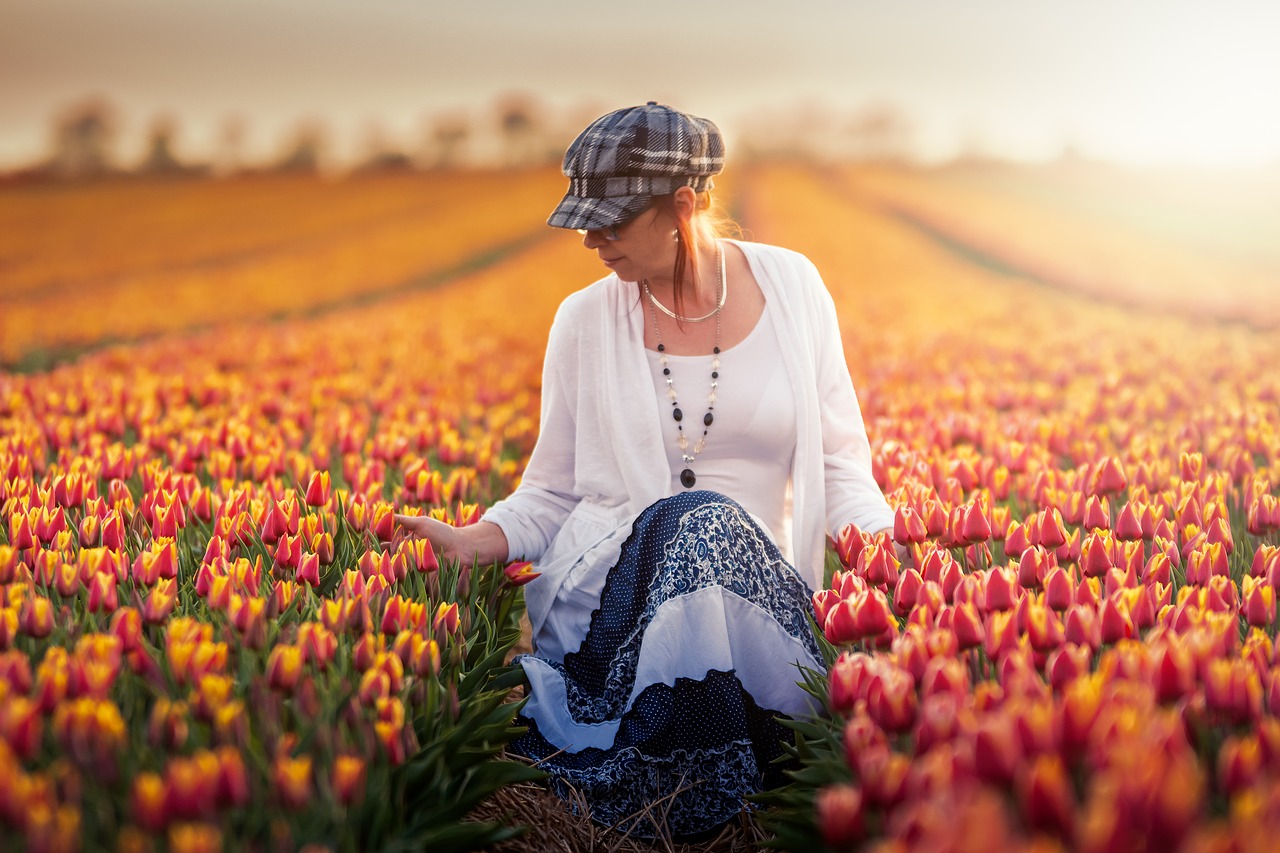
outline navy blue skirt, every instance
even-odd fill
[[[792,738],[778,718],[816,712],[812,699],[798,685],[800,665],[820,670],[822,658],[810,627],[811,591],[754,519],[733,500],[712,492],[695,490],[656,502],[637,517],[617,564],[610,569],[581,646],[559,662],[527,655],[516,658],[533,677],[533,694],[518,722],[529,730],[510,746],[549,773],[553,789],[568,801],[585,801],[595,822],[641,837],[693,835],[711,830],[738,815],[748,795],[781,783],[783,744]]]

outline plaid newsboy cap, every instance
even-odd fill
[[[624,108],[596,119],[569,145],[561,170],[571,180],[568,192],[547,220],[550,226],[575,229],[603,228],[622,224],[646,208],[653,197],[669,194],[686,185],[699,192],[713,187],[712,177],[724,168],[724,144],[718,128],[712,122],[651,101],[644,106]]]

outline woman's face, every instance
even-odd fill
[[[670,279],[676,255],[675,224],[670,215],[655,205],[646,209],[630,220],[614,229],[589,229],[584,232],[583,243],[586,248],[596,251],[602,263],[625,281]],[[616,232],[617,240],[610,239]]]

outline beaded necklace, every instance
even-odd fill
[[[721,247],[717,241],[716,249],[718,266],[718,304],[712,313],[698,320],[715,315],[716,325],[715,342],[713,353],[710,389],[707,407],[703,420],[704,430],[690,451],[688,438],[683,429],[683,413],[680,407],[660,332],[654,305],[659,304],[650,291],[647,280],[642,281],[642,286],[649,301],[660,363],[667,387],[667,396],[672,402],[672,416],[677,425],[678,434],[676,443],[681,452],[685,466],[680,475],[680,482],[687,489],[692,489],[696,482],[696,475],[690,466],[704,449],[709,428],[714,419],[713,413],[718,383],[720,360],[721,321],[720,312],[723,307],[727,293],[724,255]]]

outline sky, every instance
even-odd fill
[[[89,95],[103,96],[116,108],[121,157],[139,156],[147,126],[161,114],[179,123],[178,152],[192,158],[208,157],[232,115],[243,120],[247,155],[270,156],[300,119],[316,118],[330,128],[336,160],[358,158],[375,129],[390,143],[412,148],[429,117],[449,110],[477,118],[512,91],[531,95],[561,120],[654,99],[715,120],[733,143],[734,130],[799,107],[849,115],[877,104],[893,104],[912,120],[912,154],[928,162],[974,151],[1028,161],[1053,158],[1069,145],[1088,156],[1130,164],[1280,168],[1280,4],[1269,0],[1042,0],[648,0],[642,3],[545,0],[5,0],[0,5],[0,169],[33,162],[47,149],[53,116]]]

